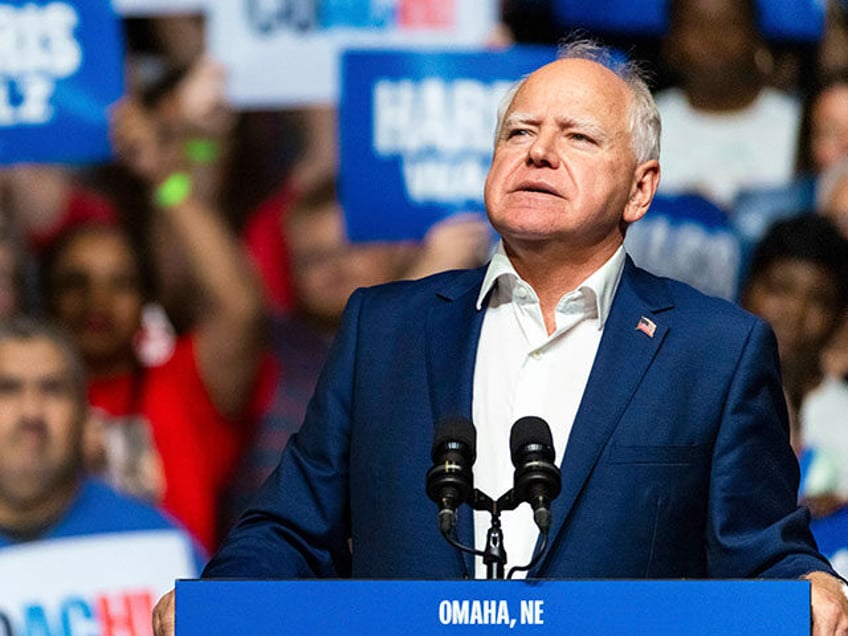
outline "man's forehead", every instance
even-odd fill
[[[37,337],[39,338],[15,339],[7,339],[0,342],[0,369],[5,373],[12,373],[32,375],[34,371],[54,373],[59,372],[67,372],[69,367],[61,347],[47,338]],[[25,360],[26,364],[20,364],[20,360]]]
[[[632,94],[631,90],[621,78],[601,64],[590,60],[569,58],[555,61],[546,65],[529,75],[516,93],[506,113],[506,118],[511,120],[515,116],[527,117],[540,108],[546,109],[553,105],[567,105],[571,111],[576,107],[584,112],[582,117],[594,121],[601,111],[609,113],[621,112],[628,107]],[[561,115],[570,119],[581,116],[574,112],[562,112]]]
[[[563,86],[578,84],[589,89],[600,90],[604,92],[621,92],[622,96],[628,94],[629,90],[624,80],[608,68],[600,63],[591,60],[579,58],[564,58],[549,63],[541,67],[529,75],[524,85],[519,91],[519,95],[525,87],[541,84]]]

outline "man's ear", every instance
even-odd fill
[[[623,221],[629,224],[639,220],[645,215],[649,208],[657,189],[660,178],[660,166],[658,160],[649,160],[638,165],[635,170],[629,199],[625,207],[623,215]]]

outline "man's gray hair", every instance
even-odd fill
[[[68,332],[62,327],[49,320],[29,315],[17,315],[0,320],[0,344],[9,341],[30,341],[43,338],[49,341],[59,349],[66,363],[74,394],[78,398],[80,406],[87,404],[87,376],[82,356],[76,343]]]
[[[638,62],[626,58],[607,47],[603,46],[592,40],[581,39],[565,42],[558,47],[557,59],[582,59],[598,63],[611,71],[625,82],[632,92],[633,98],[630,106],[628,127],[631,137],[632,148],[638,163],[659,159],[660,151],[661,122],[660,115],[648,84],[646,72]],[[525,76],[511,87],[504,95],[499,104],[495,134],[495,144],[500,138],[506,114],[516,94],[529,76]]]

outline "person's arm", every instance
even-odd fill
[[[789,442],[788,414],[781,382],[776,341],[770,328],[761,320],[753,319],[724,398],[722,414],[713,449],[709,492],[706,540],[708,576],[715,578],[743,577],[796,578],[815,569],[830,570],[827,561],[817,550],[809,528],[809,513],[797,503],[799,476],[797,460]]]
[[[258,277],[234,236],[215,210],[210,209],[190,193],[186,198],[159,211],[176,248],[182,252],[192,276],[203,296],[203,311],[198,313],[194,327],[197,364],[213,405],[225,416],[235,417],[241,414],[250,398],[265,345],[265,307]]]
[[[848,632],[848,587],[844,581],[837,577],[826,572],[816,571],[803,576],[811,582],[811,604],[812,620],[811,635],[818,636],[843,635]]]
[[[173,588],[159,600],[154,608],[152,616],[152,625],[155,636],[174,636],[175,632],[175,591]]]
[[[266,578],[339,577],[350,576],[351,569],[348,486],[353,369],[362,296],[362,292],[355,292],[348,303],[339,331],[309,407],[303,427],[291,439],[274,474],[266,481],[251,505],[204,569],[203,578]],[[152,619],[155,636],[173,636],[175,631],[175,591],[171,590],[159,600],[154,609]]]
[[[811,606],[814,635],[843,633],[848,626],[848,598],[845,594],[845,585],[817,549],[809,529],[809,513],[797,505],[798,466],[789,442],[787,415],[778,369],[776,342],[769,328],[758,319],[751,331],[730,384],[722,423],[714,447],[707,534],[708,576],[716,578],[737,578],[741,575],[758,578],[804,578],[811,581]]]
[[[434,224],[427,233],[420,245],[414,252],[414,256],[408,266],[401,274],[401,278],[416,279],[447,270],[479,267],[488,260],[493,241],[493,235],[490,224],[480,215],[472,212],[455,214]]]
[[[365,290],[353,293],[345,310],[339,330],[319,379],[301,428],[290,440],[275,471],[266,481],[203,572],[203,578],[342,578],[351,576],[349,478],[350,468],[353,386],[360,335],[359,326]]]
[[[112,139],[118,155],[131,170],[150,184],[169,246],[187,265],[192,278],[202,294],[203,310],[197,313],[195,326],[197,362],[202,378],[213,403],[222,415],[233,417],[240,415],[250,399],[264,347],[265,306],[258,277],[236,239],[219,214],[194,193],[191,175],[181,170],[183,162],[178,140],[159,131],[155,117],[133,99],[125,99],[114,108],[112,115]]]

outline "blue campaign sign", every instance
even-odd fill
[[[636,34],[657,34],[664,31],[667,23],[666,11],[668,0],[594,0],[590,2],[574,2],[574,0],[555,0],[553,7],[556,18],[564,25],[570,27],[581,27],[602,32]]]
[[[554,48],[529,46],[489,52],[349,51],[343,55],[340,112],[340,192],[350,239],[355,241],[420,239],[433,223],[459,211],[483,211],[483,186],[491,159],[498,102],[514,81],[555,58]]]
[[[24,162],[91,162],[107,159],[111,153],[107,132],[107,107],[123,95],[123,46],[120,22],[108,0],[89,0],[82,2],[67,0],[0,0],[0,165]]]
[[[783,39],[817,41],[822,35],[824,23],[825,2],[821,0],[782,0],[778,2],[760,0],[761,28],[767,36]]]
[[[624,246],[637,265],[659,275],[668,276],[685,282],[705,293],[732,300],[736,299],[743,259],[743,246],[739,235],[731,225],[724,211],[698,194],[656,195],[648,213],[628,228]]]
[[[317,634],[324,636],[353,636],[383,634],[408,636],[506,634],[605,636],[613,634],[712,636],[764,636],[808,634],[810,624],[809,583],[805,581],[634,580],[596,581],[413,581],[345,580],[262,581],[184,580],[176,582],[176,633],[182,636]]]
[[[556,18],[564,27],[579,27],[606,33],[645,35],[659,35],[667,29],[667,8],[670,0],[594,0],[590,2],[576,2],[572,0],[555,0],[553,7]],[[758,5],[762,32],[768,37],[780,39],[816,41],[822,34],[825,3],[820,0],[759,0]]]

